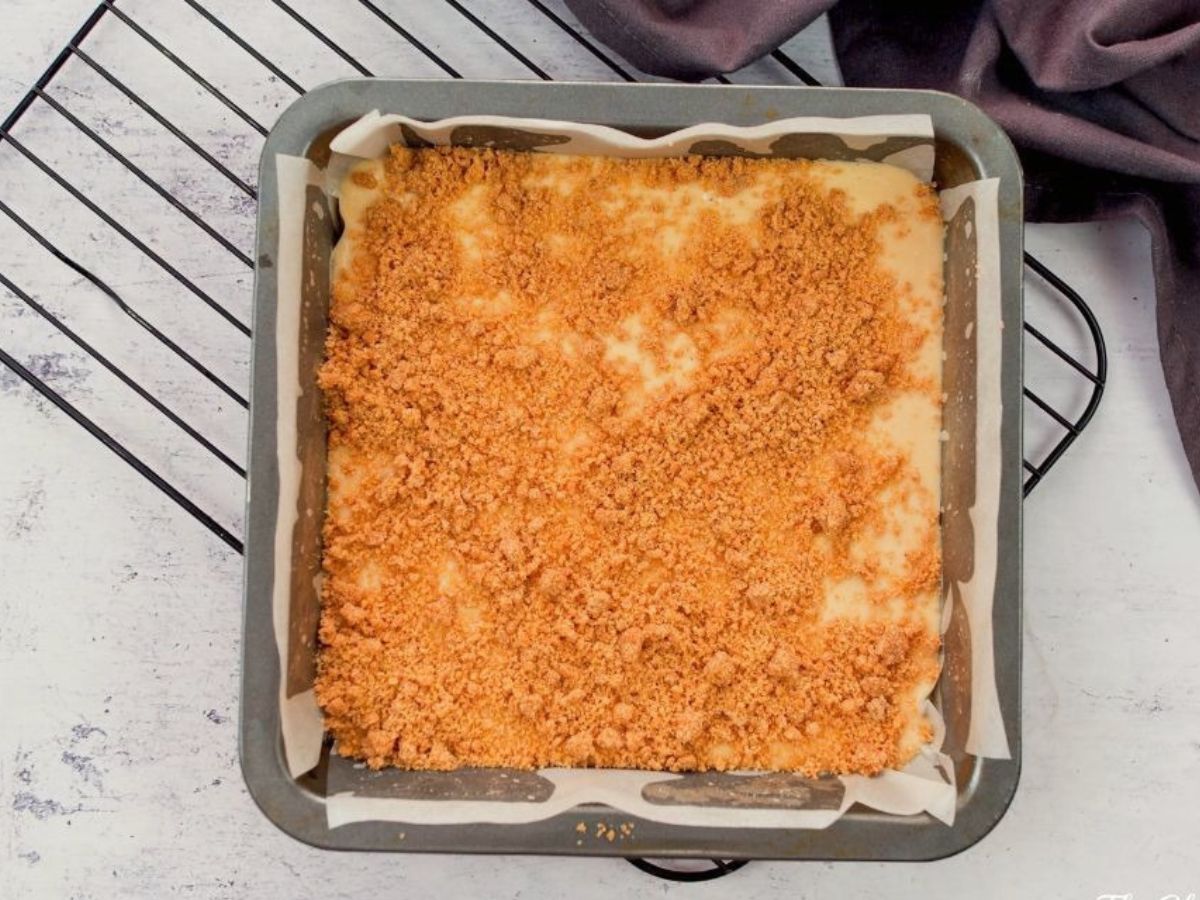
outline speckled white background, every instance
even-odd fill
[[[1028,244],[1093,301],[1109,339],[1111,386],[1095,424],[1026,504],[1025,766],[1012,810],[978,847],[944,862],[911,865],[755,863],[735,876],[707,885],[666,885],[618,861],[330,854],[300,845],[273,829],[245,794],[236,758],[241,559],[14,376],[0,368],[0,811],[0,897],[539,897],[574,896],[903,897],[1085,897],[1130,892],[1139,899],[1200,892],[1200,509],[1170,414],[1157,358],[1147,240],[1137,226],[1029,227]],[[244,393],[249,341],[41,177],[10,148],[0,145],[0,195]],[[0,288],[0,346],[23,361],[239,534],[243,485],[8,293]],[[243,411],[138,332],[107,300],[0,217],[0,269],[240,461],[244,451]],[[16,133],[242,320],[248,317],[250,272],[62,122],[56,113],[40,105]],[[252,204],[76,62],[51,93],[248,253],[253,246]],[[119,26],[110,24],[86,46],[243,177],[252,180],[260,141],[248,127],[188,86]],[[180,0],[123,0],[120,4],[268,125],[290,93],[201,22]],[[92,0],[3,0],[0,4],[0,108],[10,108],[92,7]],[[470,77],[527,77],[529,73],[439,0],[390,0],[381,4]],[[349,72],[348,68],[263,1],[204,0],[306,86]],[[515,0],[476,0],[469,5],[556,78],[612,78],[612,73],[529,6]],[[391,75],[435,75],[436,70],[389,32],[340,13],[351,0],[295,0],[372,68]],[[1077,400],[1076,381],[1029,344],[1030,381],[1057,403]],[[789,45],[793,55],[826,81],[837,77],[819,26]],[[1078,337],[1036,286],[1029,284],[1029,317],[1066,342]],[[784,82],[778,66],[763,62],[734,80]],[[1030,448],[1046,436],[1029,412]]]

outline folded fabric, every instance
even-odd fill
[[[847,85],[925,88],[954,92],[979,105],[1006,130],[1019,149],[1025,169],[1027,217],[1036,221],[1077,221],[1134,215],[1146,225],[1152,238],[1160,353],[1169,394],[1194,479],[1200,486],[1200,0],[986,0],[894,3],[880,0],[698,0],[566,0],[585,26],[643,71],[689,80],[735,70],[772,50],[828,10],[835,49]]]

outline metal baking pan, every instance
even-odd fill
[[[285,111],[267,138],[260,169],[249,462],[240,743],[241,763],[249,791],[270,821],[297,839],[328,849],[673,857],[916,861],[945,857],[975,844],[1003,817],[1017,786],[1020,758],[1021,573],[1022,177],[1014,150],[1002,131],[974,106],[952,95],[919,91],[767,87],[376,80],[358,79],[336,82],[311,91]],[[279,244],[278,195],[273,159],[279,153],[326,161],[329,139],[342,127],[374,109],[430,120],[480,114],[590,122],[652,137],[707,121],[749,126],[780,117],[809,116],[839,117],[907,113],[930,114],[935,127],[935,180],[940,188],[982,178],[998,178],[1002,317],[1002,464],[993,623],[997,690],[1012,759],[980,759],[966,753],[969,668],[955,654],[970,652],[947,634],[944,671],[938,688],[947,729],[943,749],[954,761],[958,788],[957,815],[951,827],[926,814],[901,817],[854,808],[824,830],[675,826],[642,819],[593,803],[528,824],[407,825],[372,821],[328,827],[324,799],[330,789],[328,747],[318,768],[295,780],[288,774],[280,730],[280,667],[274,638],[272,608],[279,473],[276,439],[276,256]],[[300,337],[310,353],[320,353],[328,279],[314,299],[305,294],[306,317]],[[584,823],[589,833],[613,819],[636,824],[633,835],[619,842],[578,841],[577,824]],[[319,395],[314,384],[303,384],[306,403],[295,415],[320,418]],[[292,572],[293,584],[315,574],[310,570]],[[298,625],[313,632],[305,640],[315,640],[315,620]],[[311,261],[314,272],[328,265],[325,258]]]

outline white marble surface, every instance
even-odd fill
[[[330,854],[302,846],[273,829],[247,797],[236,761],[241,559],[9,372],[0,369],[0,646],[0,895],[7,897],[196,897],[577,896],[914,897],[1063,897],[1200,895],[1200,509],[1172,421],[1157,357],[1147,239],[1139,227],[1122,224],[1028,228],[1029,245],[1092,300],[1110,339],[1111,386],[1095,424],[1026,504],[1024,776],[1012,809],[987,839],[959,857],[932,864],[754,864],[731,878],[701,886],[665,885],[618,861]],[[49,233],[242,392],[246,390],[248,341],[0,144],[0,197]],[[229,526],[240,528],[242,484],[1,288],[0,346],[28,364]],[[47,256],[0,215],[1,271],[55,311],[238,459],[243,455],[244,413],[136,330],[88,284]],[[247,317],[250,272],[41,106],[16,133],[243,320]],[[251,204],[76,63],[52,93],[246,251],[252,248]],[[250,129],[181,81],[112,23],[87,45],[243,177],[252,178],[259,141]],[[268,125],[290,93],[201,23],[180,0],[122,0],[121,4]],[[9,109],[91,8],[91,0],[5,0],[0,38],[0,108]],[[392,0],[383,5],[468,75],[526,77],[528,73],[437,0]],[[345,72],[347,68],[262,1],[206,0],[307,86]],[[613,74],[523,3],[477,0],[470,5],[557,78],[610,78]],[[432,66],[383,29],[354,26],[335,12],[354,3],[295,0],[378,72],[435,75]],[[1075,382],[1029,345],[1030,378],[1047,395],[1069,403]],[[819,27],[794,42],[793,53],[824,79],[837,75]],[[1031,284],[1028,315],[1070,341],[1070,328]],[[761,63],[735,81],[785,80],[777,66]],[[1030,413],[1030,442],[1043,440]]]

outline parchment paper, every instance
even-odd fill
[[[325,474],[303,471],[296,412],[311,377],[295,351],[306,309],[301,300],[304,278],[328,278],[328,271],[314,273],[301,219],[328,215],[345,171],[359,159],[380,157],[391,143],[487,146],[551,153],[651,157],[701,153],[882,161],[905,168],[927,182],[933,178],[934,152],[932,122],[924,115],[786,119],[747,129],[706,123],[650,140],[596,125],[480,116],[429,123],[373,112],[341,131],[331,143],[332,156],[324,171],[304,159],[278,155],[280,230],[277,333],[280,489],[275,547],[274,622],[282,672],[311,671],[316,634],[296,636],[296,615],[315,623],[316,586],[297,589],[296,537],[305,521],[324,512],[302,502],[301,481]],[[856,803],[896,816],[927,812],[952,825],[957,797],[952,760],[942,751],[946,728],[938,705],[928,698],[924,708],[935,728],[933,740],[902,771],[888,770],[875,777],[847,776],[812,779],[778,773],[735,773],[690,775],[605,769],[548,769],[533,773],[481,770],[447,773],[371,772],[337,757],[330,758],[326,807],[329,827],[368,820],[434,824],[483,822],[520,823],[551,817],[581,803],[603,803],[628,814],[670,824],[748,827],[824,828]],[[1000,295],[996,181],[981,181],[942,192],[942,215],[947,224],[946,282],[951,321],[966,320],[961,335],[947,333],[944,344],[954,365],[974,368],[946,406],[967,411],[946,421],[971,421],[971,433],[945,433],[944,461],[951,459],[974,480],[958,508],[944,511],[959,537],[950,542],[944,523],[943,634],[953,625],[965,639],[945,644],[968,647],[962,659],[944,659],[969,670],[969,730],[965,751],[975,756],[1009,757],[994,679],[991,614],[995,580],[1000,468]],[[324,736],[310,682],[284,677],[280,687],[282,734],[289,769],[294,778],[318,765]]]

